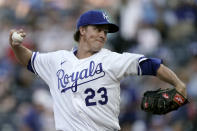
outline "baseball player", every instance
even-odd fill
[[[13,36],[13,32],[17,32],[24,39],[26,34],[23,30],[12,30],[10,33],[10,44],[17,58],[23,66],[27,67],[29,70],[43,79],[49,87],[53,100],[54,115],[56,130],[67,131],[115,131],[120,129],[118,118],[120,102],[120,80],[129,75],[153,75],[174,86],[176,90],[186,97],[186,89],[185,85],[172,71],[162,64],[162,60],[155,58],[147,58],[143,55],[139,54],[125,53],[120,54],[103,48],[104,45],[107,39],[107,34],[116,32],[120,29],[118,26],[110,22],[106,13],[100,10],[90,10],[81,15],[77,21],[76,32],[74,35],[74,39],[78,42],[78,47],[71,51],[63,50],[47,53],[33,52],[25,47],[21,44],[23,40]]]

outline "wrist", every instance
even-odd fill
[[[183,82],[181,82],[175,86],[176,90],[180,93],[185,97],[187,97],[186,86]]]
[[[18,43],[14,43],[14,42],[10,44],[12,48],[17,48],[22,46],[22,44],[17,42]]]

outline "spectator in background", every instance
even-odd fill
[[[29,107],[26,112],[27,112],[23,117],[23,123],[21,127],[21,131],[53,131],[55,130],[53,118],[52,108],[51,106],[52,100],[50,95],[49,92],[43,89],[39,89],[35,91],[32,98],[33,102],[32,106]]]
[[[191,59],[189,64],[189,68],[188,70],[190,73],[189,77],[190,77],[188,84],[188,93],[189,93],[191,97],[193,97],[194,100],[197,100],[197,87],[196,89],[197,85],[197,42],[195,42],[191,44],[189,50],[191,53]]]

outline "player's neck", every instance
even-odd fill
[[[80,50],[77,50],[76,56],[78,59],[82,59],[92,56],[93,54],[89,52],[84,52]]]
[[[87,48],[83,46],[79,46],[81,45],[79,43],[78,49],[76,55],[76,56],[78,59],[82,59],[87,58],[95,54],[97,52],[93,52],[91,51]]]

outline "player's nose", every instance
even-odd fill
[[[99,37],[103,39],[104,41],[106,38],[107,34],[105,30],[101,30],[99,33]]]

